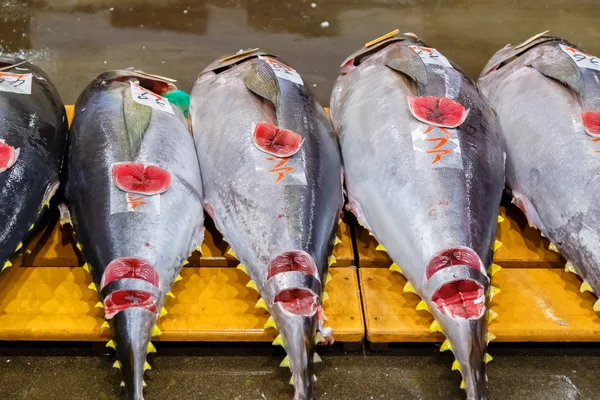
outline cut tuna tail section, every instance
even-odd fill
[[[457,322],[452,329],[448,329],[447,336],[452,344],[452,350],[458,362],[459,368],[463,378],[463,382],[460,386],[465,389],[467,400],[486,400],[486,376],[485,372],[486,354],[487,343],[485,334],[487,330],[486,316],[481,318],[476,320],[462,320]]]
[[[277,326],[283,339],[283,345],[288,355],[292,377],[291,382],[295,388],[294,400],[314,400],[313,390],[314,370],[315,341],[318,322],[318,317],[317,313],[311,316],[291,316],[283,311],[276,303],[274,307],[274,315]]]
[[[144,383],[143,379],[144,371],[150,367],[146,360],[146,356],[148,351],[148,347],[156,321],[156,314],[143,308],[133,307],[121,311],[116,314],[112,320],[114,340],[116,344],[117,355],[123,380],[126,400],[143,400],[143,389]]]

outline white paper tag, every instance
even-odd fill
[[[429,126],[422,132],[422,124],[420,127],[412,131],[412,139],[413,149],[415,153],[416,169],[435,168],[448,168],[463,169],[460,141],[456,135],[456,129],[442,128]]]
[[[418,54],[425,64],[432,64],[446,67],[453,68],[448,59],[435,49],[416,45],[411,45],[410,48]]]
[[[559,44],[560,48],[574,60],[579,67],[584,68],[592,69],[600,71],[600,58],[585,54],[577,49],[563,44]]]
[[[4,72],[0,72],[0,91],[22,94],[30,95],[32,87],[32,73],[23,74],[19,74]]]
[[[159,110],[164,111],[170,114],[174,114],[171,105],[167,99],[148,90],[130,81],[131,90],[131,94],[134,101],[140,104]]]
[[[299,85],[303,85],[303,81],[299,74],[295,70],[279,61],[275,60],[271,58],[262,56],[258,56],[259,59],[265,61],[273,70],[276,76],[283,79],[290,81]]]

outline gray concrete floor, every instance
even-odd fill
[[[219,56],[243,48],[259,46],[279,54],[303,75],[323,104],[328,105],[330,91],[341,61],[364,43],[395,28],[412,31],[460,65],[474,79],[490,56],[507,43],[517,43],[546,29],[575,43],[592,54],[600,55],[600,1],[538,0],[228,0],[0,0],[0,53],[16,53],[42,66],[51,76],[67,104],[72,104],[88,82],[104,70],[134,66],[149,72],[178,79],[180,88],[189,91],[200,69]],[[289,373],[277,367],[284,354],[265,345],[210,346],[164,345],[150,358],[153,368],[147,375],[146,399],[290,399]],[[452,355],[439,353],[434,346],[405,345],[384,353],[361,352],[344,354],[339,348],[324,349],[324,361],[318,373],[317,391],[320,399],[461,399],[460,375],[450,370]],[[11,343],[0,345],[0,399],[60,400],[120,399],[119,376],[111,367],[114,356],[92,356],[89,344],[30,344]],[[489,399],[537,400],[600,399],[600,349],[592,346],[534,345],[512,346],[492,345],[493,362],[489,366]],[[329,27],[320,27],[327,20]]]
[[[270,399],[290,399],[294,393],[288,384],[289,372],[277,366],[284,355],[282,351],[266,345],[184,344],[159,344],[158,352],[150,358],[152,370],[146,373],[147,386],[145,393],[146,400],[165,399],[257,400]],[[320,400],[340,400],[401,399],[448,400],[464,398],[463,391],[459,389],[460,375],[449,368],[453,360],[452,354],[438,352],[438,346],[414,344],[394,347],[385,352],[359,351],[345,354],[339,346],[320,349],[324,362],[318,369],[317,395]],[[56,400],[106,400],[119,399],[121,394],[119,373],[111,367],[115,356],[92,356],[89,345],[68,343],[56,347],[56,343],[37,344],[32,348],[30,344],[20,343],[0,346],[0,399]],[[600,348],[594,345],[515,345],[495,344],[489,351],[495,356],[488,369],[489,383],[489,400],[567,400],[600,398],[600,366],[599,362]]]

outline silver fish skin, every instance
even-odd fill
[[[522,209],[530,223],[545,235],[568,261],[585,283],[582,290],[589,284],[596,295],[600,293],[600,239],[597,232],[600,221],[600,172],[598,139],[586,133],[582,113],[586,111],[600,111],[600,71],[579,66],[587,60],[581,55],[571,58],[568,53],[584,53],[574,45],[557,37],[543,36],[519,46],[508,45],[496,53],[485,68],[477,84],[496,110],[506,153],[506,179],[512,193],[514,203]],[[600,67],[600,59],[591,57],[590,61]],[[593,308],[600,312],[600,302]]]
[[[86,88],[77,101],[68,149],[68,173],[66,191],[75,233],[91,272],[110,322],[124,384],[125,398],[129,400],[143,400],[143,377],[150,339],[166,295],[177,278],[183,263],[203,239],[202,183],[196,153],[186,120],[180,110],[173,106],[173,114],[134,102],[129,82],[134,82],[158,94],[166,93],[176,89],[172,84],[128,70],[117,70],[101,74]],[[157,166],[167,171],[170,177],[170,186],[162,193],[149,196],[128,193],[117,187],[118,180],[113,176],[115,163],[130,163]],[[149,175],[131,178],[136,182],[155,179]],[[136,205],[131,212],[126,201]]]
[[[256,285],[283,339],[283,346],[288,354],[295,391],[294,400],[314,400],[313,387],[315,340],[331,336],[329,329],[323,327],[321,297],[342,205],[341,160],[332,127],[324,112],[307,87],[275,76],[265,61],[257,58],[261,53],[254,53],[227,65],[219,62],[213,63],[200,75],[193,88],[190,109],[194,136],[203,178],[205,208]],[[290,130],[302,136],[303,142],[298,151],[290,157],[276,157],[258,148],[253,141],[253,132],[257,123],[265,123]],[[294,303],[308,307],[301,310],[294,309]]]
[[[426,63],[409,46],[427,47],[420,41],[408,36],[391,39],[356,52],[342,64],[341,73],[334,86],[331,101],[331,117],[341,145],[348,199],[347,207],[384,247],[438,322],[448,339],[462,374],[468,399],[486,399],[485,363],[487,343],[486,293],[490,284],[486,269],[491,265],[499,204],[504,183],[502,151],[492,110],[475,86],[455,65],[448,66]],[[453,99],[469,110],[465,120],[457,127],[440,129],[417,119],[410,111],[408,97],[433,96]],[[451,312],[444,301],[439,303],[441,295],[448,296],[449,290],[459,307]],[[469,304],[462,301],[469,293],[475,296]],[[437,157],[440,149],[452,150]]]
[[[32,229],[39,221],[45,208],[59,187],[59,177],[62,166],[68,129],[68,125],[65,109],[59,94],[47,75],[39,68],[18,58],[7,56],[0,56],[0,72],[11,74],[31,75],[31,94],[7,91],[26,86],[26,80],[13,75],[4,75],[0,77],[0,140],[3,151],[0,157],[0,202],[2,206],[0,210],[0,271],[11,264],[9,260],[22,245],[23,241],[32,233]],[[7,159],[5,151],[11,147],[16,159]]]

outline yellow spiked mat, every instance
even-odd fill
[[[534,341],[543,342],[578,341],[596,342],[600,340],[600,318],[592,309],[597,299],[592,293],[578,291],[582,282],[576,275],[557,268],[504,268],[494,275],[493,284],[502,290],[499,296],[495,297],[491,304],[498,317],[490,323],[489,329],[496,337],[495,341],[512,342]],[[359,268],[359,275],[367,332],[367,339],[372,342],[386,343],[395,342],[441,342],[446,338],[440,333],[430,333],[429,328],[433,320],[430,314],[414,310],[420,301],[417,296],[401,293],[406,281],[403,276],[384,268]]]
[[[23,267],[6,269],[0,276],[0,340],[38,340],[107,341],[110,337],[110,330],[101,328],[103,324],[103,309],[94,307],[98,300],[98,294],[87,288],[90,276],[83,268],[69,267]],[[183,280],[173,287],[174,298],[168,297],[165,305],[168,312],[157,324],[163,334],[152,341],[260,341],[271,342],[277,334],[276,330],[263,328],[269,316],[263,309],[254,309],[257,299],[256,292],[245,287],[250,278],[237,268],[207,268],[187,267],[182,270]],[[336,341],[345,342],[360,342],[364,336],[364,329],[356,269],[351,268],[334,268],[330,270],[333,278],[326,288],[331,298],[323,307],[329,318],[328,325],[333,328]]]

